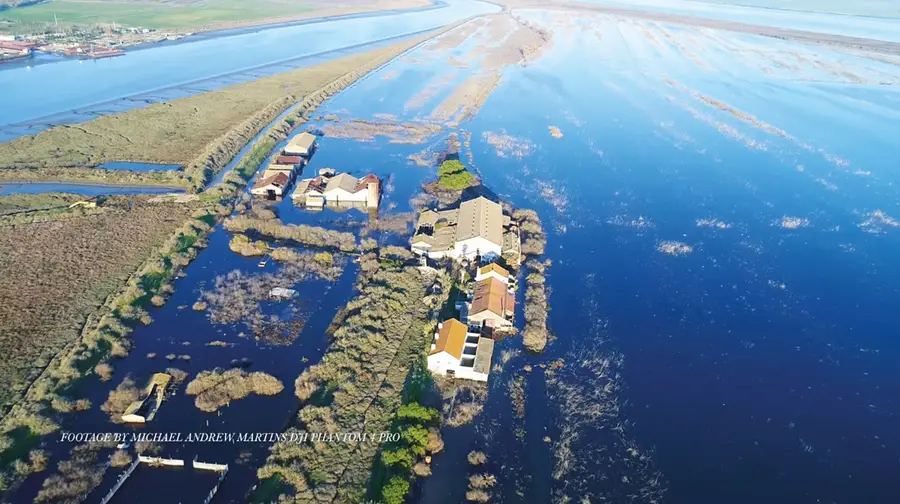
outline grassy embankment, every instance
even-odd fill
[[[376,435],[393,427],[401,430],[405,436],[399,445],[383,446],[376,441],[314,442],[307,444],[278,444],[273,446],[268,461],[258,472],[265,495],[256,495],[257,500],[272,501],[281,493],[296,502],[323,500],[334,502],[356,502],[364,500],[368,493],[391,498],[390,502],[400,502],[408,487],[408,476],[402,471],[396,472],[399,479],[389,478],[387,494],[369,484],[379,450],[410,450],[418,456],[421,451],[423,436],[428,436],[427,424],[433,419],[431,411],[416,407],[404,390],[412,369],[419,365],[434,324],[429,306],[441,306],[447,297],[443,293],[435,303],[424,303],[427,279],[415,268],[403,265],[402,256],[388,258],[383,250],[381,258],[370,252],[362,256],[359,293],[335,318],[332,345],[320,363],[306,369],[296,381],[296,392],[302,403],[298,425],[290,429],[311,432],[364,432]],[[409,461],[405,454],[398,454],[398,460]]]
[[[213,175],[219,171],[260,131],[286,109],[302,99],[301,109],[311,110],[331,95],[425,38],[418,39],[355,55],[311,67],[231,86],[218,90],[102,117],[75,125],[61,125],[36,134],[0,144],[0,180],[97,182],[101,183],[182,187],[199,192]],[[140,172],[91,168],[112,161],[125,161],[182,165],[185,170]],[[254,155],[263,160],[276,142],[272,141],[262,145]],[[288,129],[302,117],[294,113],[292,123],[286,125]]]
[[[137,322],[149,323],[145,307],[149,304],[161,305],[172,291],[171,280],[196,254],[212,224],[231,211],[231,203],[277,142],[306,120],[308,114],[327,98],[427,37],[341,60],[336,68],[346,68],[350,60],[357,66],[304,97],[297,110],[256,142],[249,153],[223,182],[201,196],[197,208],[181,206],[184,212],[194,216],[186,221],[177,208],[166,210],[169,226],[155,239],[165,242],[160,246],[152,240],[142,241],[139,248],[133,237],[146,235],[154,227],[140,219],[105,222],[103,226],[75,227],[71,230],[55,230],[52,252],[64,256],[56,261],[61,276],[54,278],[55,270],[47,271],[47,262],[24,256],[27,251],[51,246],[45,233],[39,245],[21,245],[28,229],[11,228],[5,237],[8,250],[18,250],[19,261],[12,261],[7,253],[0,256],[0,267],[15,273],[2,275],[10,283],[0,288],[3,296],[18,295],[31,310],[54,314],[60,313],[56,299],[67,300],[74,296],[83,296],[87,284],[61,280],[90,270],[101,276],[109,290],[121,285],[100,308],[89,315],[72,316],[63,324],[73,332],[67,337],[55,335],[47,355],[65,345],[45,366],[39,377],[23,392],[27,378],[13,377],[9,383],[22,383],[17,391],[6,396],[5,416],[0,424],[0,490],[25,475],[16,468],[40,441],[40,437],[58,429],[54,420],[74,398],[69,397],[78,381],[92,373],[94,368],[108,358],[127,355],[128,334]],[[15,324],[29,323],[35,335],[32,340],[21,338],[5,347],[48,347],[47,328],[15,313]],[[22,296],[16,279],[56,281],[28,296]],[[333,75],[334,63],[311,68],[307,75]],[[60,232],[72,234],[72,249],[61,245]],[[143,253],[123,251],[121,243],[130,243]],[[73,253],[91,262],[73,263],[68,255]],[[101,268],[97,267],[97,257],[108,257],[110,262]],[[236,139],[245,136],[243,131],[222,137]],[[123,285],[120,277],[136,269]],[[79,220],[67,220],[63,227]],[[149,256],[139,268],[136,264]],[[131,212],[139,211],[139,204]]]

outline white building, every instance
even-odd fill
[[[476,283],[471,303],[468,307],[467,323],[471,325],[482,325],[494,328],[501,327],[508,327],[513,325],[512,320],[514,315],[515,299],[514,292],[505,281],[489,276]]]
[[[344,173],[332,176],[320,176],[310,179],[305,179],[300,182],[292,195],[292,199],[297,203],[312,207],[322,207],[328,204],[343,205],[341,204],[363,206],[369,208],[377,208],[380,194],[380,184],[378,178],[373,173],[360,178]]]
[[[308,132],[302,132],[291,139],[283,150],[283,154],[290,156],[301,156],[308,157],[315,149],[317,142],[316,136]]]
[[[413,252],[435,259],[447,257],[471,260],[479,256],[486,258],[499,257],[503,251],[504,237],[504,218],[501,205],[482,196],[462,203],[458,209],[445,210],[441,211],[427,210],[420,214],[416,234],[411,238],[410,243]]]
[[[501,281],[506,284],[510,284],[510,273],[505,269],[495,263],[491,263],[484,266],[479,267],[476,274],[475,279],[476,282],[492,278]]]
[[[488,377],[493,349],[493,340],[481,336],[477,333],[470,333],[466,325],[455,319],[449,319],[439,325],[439,330],[435,335],[427,361],[428,369],[434,374],[451,377],[486,382]]]
[[[291,182],[287,173],[279,172],[268,176],[264,176],[257,181],[251,189],[251,194],[255,196],[265,197],[271,199],[282,197],[287,186]]]

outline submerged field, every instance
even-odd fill
[[[831,48],[701,27],[584,12],[513,10],[511,14],[479,18],[388,66],[376,76],[337,97],[329,108],[342,121],[327,127],[352,138],[356,122],[390,120],[412,129],[416,124],[442,126],[435,140],[424,140],[418,152],[387,143],[400,141],[388,133],[384,141],[360,133],[363,142],[345,155],[350,164],[386,151],[413,163],[395,178],[417,178],[432,170],[443,136],[456,132],[464,146],[459,157],[472,165],[484,184],[513,205],[538,209],[547,230],[552,340],[542,356],[525,355],[515,338],[498,343],[503,366],[493,374],[484,410],[473,428],[443,429],[447,449],[436,457],[418,502],[463,501],[468,478],[480,470],[497,476],[491,497],[506,502],[572,502],[582,500],[695,503],[852,501],[865,494],[869,502],[891,502],[896,497],[888,470],[876,469],[876,463],[896,468],[894,444],[879,446],[874,438],[898,440],[889,418],[897,413],[889,394],[877,391],[865,372],[877,370],[879,391],[896,380],[887,370],[899,350],[891,343],[891,282],[899,267],[890,253],[898,244],[900,203],[891,187],[897,183],[900,64],[894,55],[839,46]],[[487,465],[470,468],[465,457],[472,449],[487,453]],[[841,410],[841,417],[820,418],[821,410]],[[701,484],[711,478],[729,483],[718,486]],[[761,473],[752,469],[757,463],[774,467]]]
[[[269,374],[289,389],[269,395],[251,395],[208,415],[180,390],[165,403],[153,426],[154,430],[268,432],[309,427],[318,431],[385,427],[405,390],[408,350],[422,344],[421,289],[418,270],[402,269],[396,257],[343,262],[338,251],[255,234],[251,239],[334,263],[328,278],[293,277],[282,262],[260,269],[257,258],[234,254],[232,234],[301,223],[354,234],[351,249],[405,244],[409,213],[422,206],[422,186],[435,178],[439,159],[451,144],[482,187],[516,208],[535,208],[548,235],[540,278],[520,279],[520,285],[544,284],[549,301],[549,342],[540,354],[526,352],[520,335],[496,341],[490,382],[467,402],[448,395],[442,449],[411,483],[413,502],[462,502],[468,497],[495,502],[616,502],[694,504],[802,504],[818,502],[895,503],[899,434],[892,419],[900,413],[890,392],[900,385],[893,371],[900,349],[894,342],[900,229],[897,185],[900,65],[893,55],[845,47],[826,47],[717,29],[580,11],[516,9],[470,21],[402,56],[320,106],[310,125],[326,132],[305,174],[327,167],[380,176],[385,190],[377,217],[353,210],[308,212],[287,201],[237,206],[250,216],[215,232],[165,306],[149,310],[152,323],[134,328],[132,353],[114,361],[116,374],[140,380],[174,365],[193,375],[216,368],[243,367]],[[167,443],[160,453],[235,464],[221,491],[239,498],[259,482],[258,497],[315,495],[338,503],[375,495],[385,475],[376,461],[377,447],[347,445],[287,446]],[[59,420],[66,431],[115,429],[100,406],[121,381],[90,377],[77,390],[92,406]],[[126,495],[133,502],[180,501],[176,488],[158,488],[138,475]],[[41,489],[46,474],[29,477],[16,497],[26,502]],[[298,290],[289,302],[265,298],[275,285]],[[99,498],[120,473],[110,470],[93,498]],[[281,338],[266,338],[259,327],[276,327]],[[385,489],[407,488],[393,476]],[[341,324],[362,319],[361,330]],[[21,201],[0,206],[15,212]]]

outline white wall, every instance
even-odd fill
[[[494,254],[500,255],[501,251],[501,246],[491,242],[482,237],[475,237],[456,243],[454,249],[457,255],[462,256],[463,254],[463,250],[465,247],[465,257],[469,259],[474,259],[476,255],[480,254],[484,255],[493,253]]]
[[[334,190],[325,192],[324,195],[329,202],[367,202],[367,191],[364,189],[355,193],[351,193],[342,189],[334,189]]]
[[[459,366],[460,360],[445,352],[440,353],[428,356],[428,369],[432,372],[445,375],[448,369],[456,370]]]

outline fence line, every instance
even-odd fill
[[[107,504],[112,498],[122,485],[128,478],[139,464],[141,462],[140,458],[136,458],[129,467],[124,473],[120,475],[118,480],[114,486],[100,502],[100,504]]]

